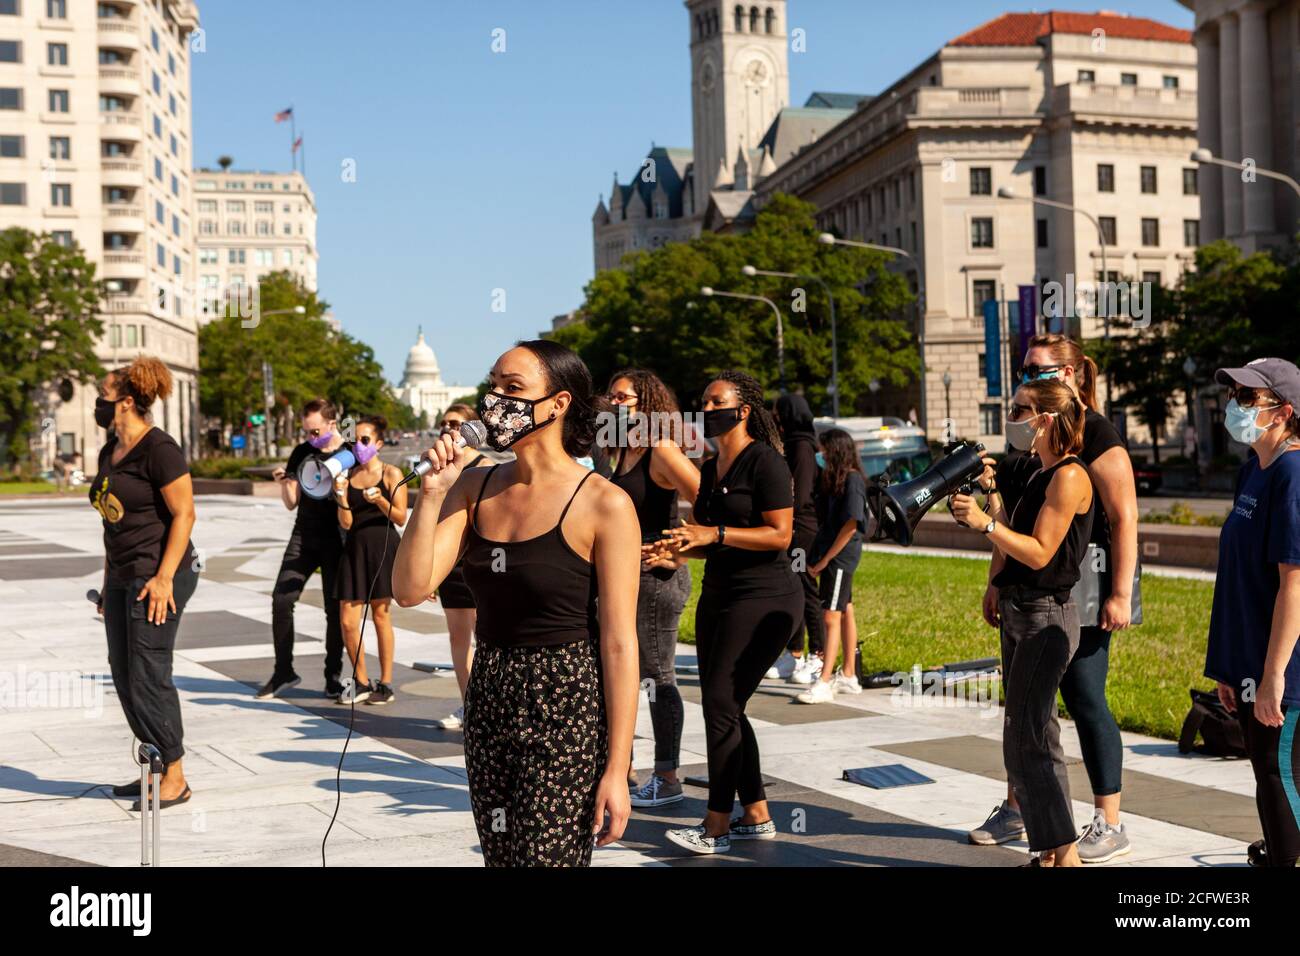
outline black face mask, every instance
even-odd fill
[[[737,406],[733,408],[711,409],[703,412],[703,433],[706,438],[716,438],[731,431],[741,420],[741,407]]]
[[[99,427],[107,429],[113,424],[116,404],[123,399],[109,400],[98,396],[95,401],[94,420]]]
[[[505,451],[523,437],[555,421],[554,417],[540,423],[535,422],[534,409],[536,404],[551,398],[559,392],[552,393],[536,400],[510,397],[491,391],[484,394],[478,404],[478,414],[487,432],[487,442],[496,451]]]

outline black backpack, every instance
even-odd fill
[[[1207,756],[1242,758],[1248,756],[1245,746],[1241,727],[1235,715],[1228,713],[1215,693],[1192,689],[1190,693],[1192,705],[1183,725],[1178,744],[1179,752],[1185,754],[1195,751]],[[1195,743],[1198,732],[1204,741],[1199,747]]]

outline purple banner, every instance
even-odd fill
[[[1022,364],[1029,347],[1028,342],[1037,332],[1037,287],[1033,285],[1019,285],[1018,289],[1019,315],[1019,327],[1016,342],[1016,353],[1011,364],[1012,369],[1018,369]]]

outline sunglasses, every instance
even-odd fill
[[[1268,389],[1239,386],[1231,386],[1228,391],[1229,398],[1235,399],[1240,407],[1250,407],[1259,404],[1277,404],[1276,400]]]
[[[319,437],[323,434],[327,434],[332,430],[330,429],[314,428],[316,429],[303,429],[304,434],[314,438]]]
[[[365,436],[359,436],[357,439],[358,443],[365,445],[369,445],[373,443],[378,440],[366,434]]]
[[[1011,407],[1012,413],[1011,420],[1015,421],[1019,421],[1023,420],[1027,417],[1032,417],[1037,414],[1031,406],[1014,402]]]
[[[636,393],[621,392],[613,392],[606,395],[607,400],[616,404],[625,404],[630,403],[639,397]]]
[[[443,421],[442,428],[445,430],[455,431],[459,429],[464,422],[460,420],[452,420],[448,419]]]
[[[1026,364],[1017,373],[1023,384],[1044,378],[1071,366],[1064,364],[1048,365]]]

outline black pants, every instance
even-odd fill
[[[325,676],[327,680],[337,679],[342,671],[343,642],[341,629],[339,603],[336,597],[336,582],[342,550],[342,537],[338,528],[306,533],[296,525],[285,550],[273,594],[272,607],[272,628],[276,662],[274,675],[278,680],[293,677],[294,609],[309,577],[320,569],[326,619],[325,652]]]
[[[787,650],[803,652],[806,632],[809,654],[821,654],[824,647],[824,622],[817,580],[805,570],[797,574],[800,580],[804,602],[801,620],[796,623],[796,628],[787,645]],[[796,550],[801,551],[805,567],[816,536],[815,530],[801,530],[795,529],[791,550],[792,560]]]
[[[593,640],[545,647],[502,648],[484,643],[476,651],[465,698],[464,753],[473,816],[487,867],[589,866],[593,848],[596,790],[607,763],[608,742],[598,642]]]
[[[1004,686],[1006,699],[1003,736],[1004,766],[1023,816],[1031,851],[1043,851],[1073,843],[1076,839],[1065,759],[1061,746],[1056,697],[1061,681],[1078,646],[1080,629],[1077,607],[1071,600],[1061,604],[1051,596],[1023,597],[1014,589],[1003,589],[999,603]]]
[[[1256,803],[1265,842],[1268,866],[1294,867],[1300,856],[1300,748],[1297,744],[1297,725],[1300,721],[1300,709],[1293,706],[1283,708],[1285,720],[1283,727],[1268,727],[1256,720],[1253,714],[1253,703],[1243,701],[1239,689],[1236,694],[1238,718],[1256,781]]]
[[[802,613],[804,602],[802,590],[783,594],[736,598],[723,591],[705,586],[696,610],[696,646],[706,732],[710,811],[731,813],[737,794],[743,806],[765,799],[756,737],[743,711],[765,674],[786,647]]]
[[[183,756],[183,728],[178,694],[172,679],[173,654],[182,611],[197,586],[198,573],[183,563],[173,579],[173,599],[177,610],[168,610],[165,624],[156,625],[147,621],[148,599],[135,601],[147,579],[138,577],[129,582],[107,583],[102,594],[109,662],[115,689],[129,725],[137,740],[157,746],[164,762],[169,765]]]
[[[1121,734],[1106,697],[1111,632],[1090,626],[1081,628],[1079,646],[1061,682],[1061,694],[1070,716],[1074,719],[1083,759],[1094,796],[1105,796],[1121,793],[1123,749]]]

